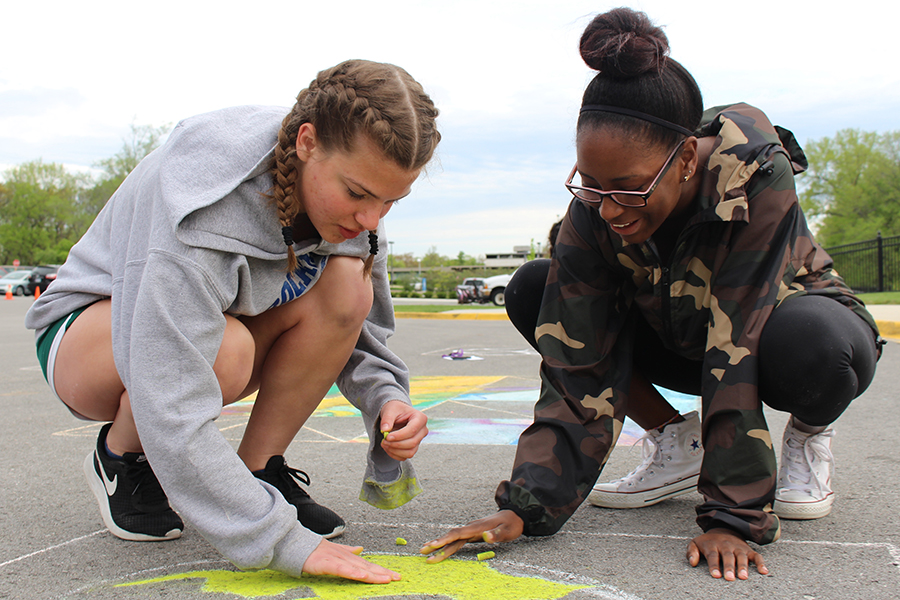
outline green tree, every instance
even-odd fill
[[[132,123],[130,127],[130,137],[123,138],[123,145],[121,150],[112,157],[99,161],[95,165],[104,171],[104,179],[121,181],[151,152],[159,146],[160,142],[167,134],[170,129],[169,125],[158,126],[138,125]]]
[[[393,254],[391,258],[393,262],[393,266],[398,267],[416,267],[418,263],[416,257],[410,252],[400,254]]]
[[[99,161],[94,165],[103,171],[101,178],[88,193],[87,200],[96,216],[108,200],[134,168],[151,152],[156,149],[169,130],[169,125],[160,126],[138,125],[132,123],[130,127],[130,136],[123,139],[123,145],[119,152],[109,158]]]
[[[460,251],[455,259],[451,261],[451,264],[458,266],[474,265],[478,264],[477,258],[471,256],[466,254],[462,251]]]
[[[826,247],[874,238],[880,230],[884,236],[900,234],[900,132],[877,133],[845,128],[833,137],[810,142],[806,148],[809,170],[799,181],[802,188],[801,204],[806,214],[814,223],[818,223],[817,240]]]
[[[85,232],[112,194],[135,166],[157,146],[168,128],[132,125],[130,138],[126,138],[119,153],[96,164],[104,171],[98,181],[85,174],[70,173],[59,163],[43,163],[40,159],[22,164],[7,171],[0,186],[0,262],[7,264],[18,258],[23,264],[55,264],[64,262],[70,249]]]
[[[421,260],[421,266],[423,269],[443,266],[449,263],[449,259],[439,254],[437,250],[436,246],[431,246]]]
[[[7,264],[18,258],[24,264],[60,263],[64,261],[70,248],[84,232],[93,218],[86,201],[91,181],[88,175],[70,173],[60,164],[36,160],[5,171],[4,185],[0,189],[0,262]]]

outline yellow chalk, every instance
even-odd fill
[[[408,541],[401,537],[397,537],[396,540],[396,545],[401,546],[406,546]]]
[[[485,552],[479,553],[477,554],[477,558],[480,562],[481,561],[487,560],[495,557],[495,553],[492,551],[487,551]]]
[[[389,430],[382,430],[381,433],[382,433],[385,440],[390,433],[390,431]]]

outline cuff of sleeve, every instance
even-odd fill
[[[765,545],[776,541],[780,538],[781,530],[779,518],[769,510],[758,511],[740,510],[715,510],[708,512],[701,512],[698,506],[697,523],[705,533],[716,528],[725,528],[733,531],[742,538],[760,545]]]
[[[378,482],[374,476],[370,476],[364,479],[359,499],[379,509],[388,510],[404,505],[423,491],[417,480],[415,471],[409,461],[402,461],[400,465],[400,474],[394,482]]]
[[[303,565],[324,538],[298,524],[275,546],[272,560],[267,568],[295,577],[301,577],[303,570]]]
[[[509,510],[515,513],[522,520],[524,524],[528,524],[528,517],[523,509],[515,505],[506,503],[508,504],[499,505],[498,512],[504,510]]]

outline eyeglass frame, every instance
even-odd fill
[[[684,138],[674,147],[663,166],[646,191],[634,191],[618,190],[606,191],[584,186],[573,185],[574,176],[578,171],[577,162],[565,183],[566,187],[575,198],[588,206],[599,209],[605,197],[610,197],[614,203],[627,208],[642,208],[647,206],[649,198],[655,190],[659,183],[671,167],[678,152],[684,145],[687,138]],[[615,195],[621,195],[638,197],[643,200],[643,204],[626,204],[616,199]],[[578,192],[583,190],[598,195],[600,199],[594,200],[581,197]]]

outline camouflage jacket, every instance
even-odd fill
[[[548,535],[556,532],[586,498],[615,444],[625,416],[632,367],[634,315],[639,310],[670,350],[703,364],[701,387],[705,453],[698,486],[706,501],[696,509],[702,530],[724,526],[761,545],[776,540],[781,532],[778,519],[771,510],[776,478],[776,460],[757,390],[757,359],[760,334],[770,313],[784,299],[798,293],[830,296],[857,313],[876,331],[873,319],[833,269],[831,259],[812,237],[798,203],[792,175],[806,166],[798,145],[794,148],[795,164],[779,137],[779,132],[761,111],[740,103],[708,115],[696,135],[716,137],[710,158],[701,170],[701,190],[689,220],[679,236],[667,264],[662,264],[653,241],[631,246],[611,232],[597,211],[573,200],[559,234],[536,331],[542,358],[542,387],[533,422],[521,435],[510,480],[501,483],[495,496],[499,507],[515,510],[524,520],[526,535]]]

